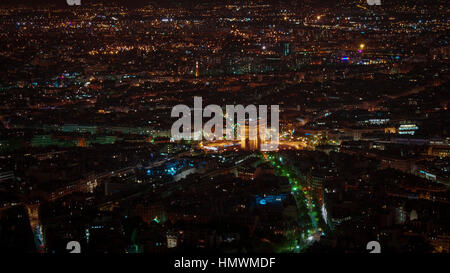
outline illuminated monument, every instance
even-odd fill
[[[270,133],[271,128],[267,128],[267,122],[259,117],[256,124],[256,129],[253,135],[254,137],[250,138],[251,128],[249,120],[247,119],[241,130],[241,136],[240,141],[241,149],[250,151],[257,150],[261,150],[261,144],[267,142],[265,140],[270,141]]]
[[[255,138],[250,139],[250,127],[248,121],[246,119],[246,123],[241,130],[241,138],[240,140],[241,144],[241,148],[244,150],[259,150],[261,140],[259,136],[259,132],[260,128],[259,123],[256,129],[257,130]]]

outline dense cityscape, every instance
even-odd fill
[[[448,2],[443,0],[390,1],[382,0],[381,5],[369,5],[367,0],[312,1],[229,0],[223,1],[144,1],[131,5],[116,1],[81,1],[81,5],[68,5],[64,0],[38,5],[25,2],[0,4],[0,225],[0,248],[2,253],[68,253],[68,242],[77,241],[83,253],[169,253],[184,252],[231,253],[367,253],[367,242],[377,241],[385,253],[450,253],[450,138],[449,89],[450,24]],[[170,129],[176,120],[171,113],[174,106],[182,104],[193,107],[195,97],[201,97],[205,105],[279,105],[279,131],[278,150],[261,151],[262,140],[212,140],[174,139]]]

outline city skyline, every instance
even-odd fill
[[[81,0],[81,5],[69,6],[65,0],[35,1],[3,2],[0,6],[0,135],[0,247],[2,252],[25,253],[127,253],[234,253],[369,253],[372,246],[380,246],[381,253],[450,253],[450,199],[449,160],[450,151],[449,78],[449,9],[444,1],[382,1],[380,5],[371,5],[365,0],[319,1],[224,1],[155,1],[109,2]]]

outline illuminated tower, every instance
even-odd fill
[[[199,75],[199,65],[198,61],[196,61],[195,76],[196,77],[200,76]]]
[[[36,249],[42,254],[45,250],[45,240],[44,236],[40,222],[39,213],[39,209],[40,205],[38,204],[32,204],[28,203],[30,204],[26,204],[27,211],[31,229],[33,232]]]

